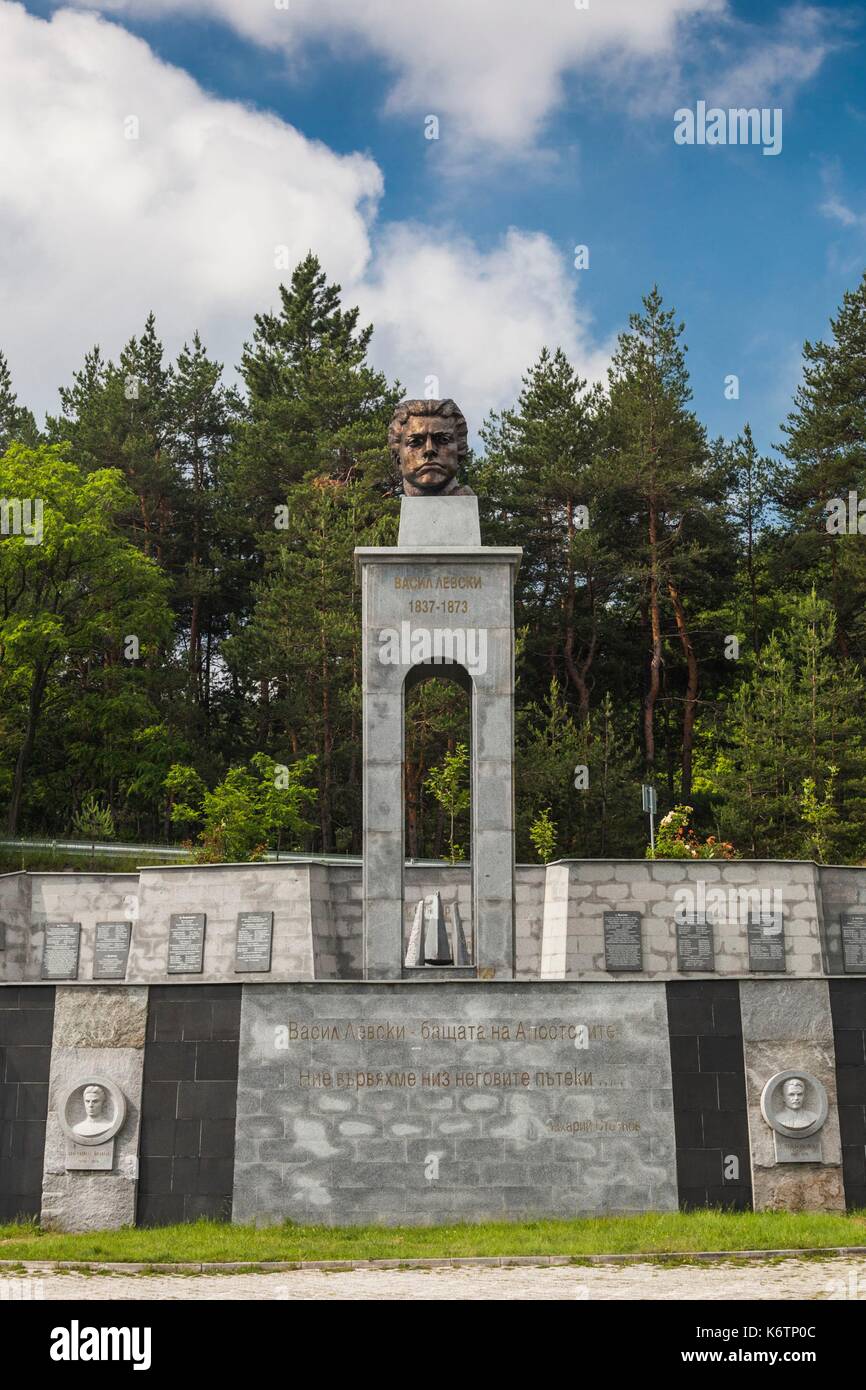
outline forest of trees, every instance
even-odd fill
[[[360,607],[351,554],[356,545],[395,544],[400,492],[386,449],[387,424],[402,391],[368,363],[370,335],[310,254],[280,291],[280,312],[258,314],[240,354],[240,386],[232,388],[196,333],[172,364],[167,362],[152,315],[113,363],[93,347],[40,430],[0,357],[0,787],[7,834],[64,836],[91,822],[122,839],[181,842],[233,804],[259,808],[242,835],[209,841],[213,857],[252,854],[259,840],[314,852],[360,852]],[[464,479],[479,494],[485,543],[524,547],[515,603],[519,636],[516,728],[518,859],[537,858],[539,818],[554,829],[545,850],[560,856],[642,856],[647,834],[639,784],[655,782],[660,812],[688,805],[697,844],[729,842],[742,856],[866,861],[866,539],[858,532],[858,496],[866,514],[866,277],[845,298],[823,342],[804,344],[803,377],[771,458],[761,456],[743,419],[726,439],[711,440],[691,407],[684,327],[653,288],[620,336],[605,388],[589,386],[554,344],[529,365],[518,401],[484,421]],[[432,680],[413,691],[406,725],[407,854],[439,857],[469,840],[464,796],[452,821],[443,788],[466,767],[459,753],[470,737],[467,700],[452,684]],[[14,532],[8,499],[42,499],[42,541]]]

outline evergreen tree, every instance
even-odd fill
[[[812,781],[812,801],[825,805],[825,790],[831,790],[833,817],[824,816],[831,855],[840,862],[863,857],[866,814],[866,743],[862,723],[866,684],[852,663],[839,661],[834,654],[835,618],[830,603],[813,593],[786,601],[787,623],[775,631],[749,664],[746,675],[732,697],[721,732],[723,741],[710,778],[720,832],[756,857],[800,857],[814,844],[814,834],[804,816],[804,783]]]
[[[828,527],[828,504],[838,498],[847,508],[849,492],[866,501],[866,273],[857,288],[844,294],[839,313],[830,321],[830,341],[803,344],[803,379],[795,395],[794,406],[782,428],[786,437],[783,452],[789,464],[781,479],[779,499],[787,527],[784,561],[786,572],[798,571],[805,589],[812,583],[831,600],[836,616],[836,636],[843,655],[855,649],[860,663],[866,661],[866,627],[863,616],[866,587],[866,552],[858,534],[834,534]]]
[[[516,593],[516,622],[530,629],[526,657],[535,671],[562,678],[572,689],[581,719],[589,714],[593,671],[605,609],[615,581],[615,561],[607,547],[605,489],[595,462],[602,393],[577,375],[560,349],[552,354],[545,348],[525,378],[516,409],[492,415],[480,431],[487,450],[477,477],[493,537],[502,543],[521,544],[524,551]]]
[[[13,389],[11,373],[5,355],[0,351],[0,454],[4,453],[11,443],[16,442],[33,447],[38,443],[39,433],[34,417],[28,409],[19,406],[16,394]]]
[[[616,506],[624,522],[620,553],[624,573],[632,579],[646,637],[647,668],[643,712],[643,737],[647,773],[651,776],[656,763],[657,707],[662,690],[668,636],[676,636],[686,669],[680,748],[680,796],[685,802],[691,795],[693,746],[699,693],[699,666],[690,596],[706,574],[710,552],[716,576],[730,565],[731,545],[723,523],[724,476],[714,465],[703,428],[689,407],[691,396],[681,337],[685,326],[676,323],[674,311],[664,309],[657,287],[643,300],[644,313],[631,315],[629,330],[621,334],[609,373],[608,463],[618,483]]]

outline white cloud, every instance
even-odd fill
[[[154,18],[174,12],[222,19],[248,39],[298,57],[310,41],[325,42],[349,52],[365,49],[384,61],[392,75],[384,100],[389,111],[415,115],[438,114],[457,145],[480,142],[490,147],[511,150],[532,147],[547,116],[561,99],[564,76],[577,71],[592,83],[619,81],[622,63],[640,63],[632,75],[641,83],[653,83],[652,66],[674,59],[686,25],[696,17],[719,17],[727,12],[727,0],[593,0],[582,10],[571,0],[378,0],[290,0],[288,9],[277,9],[271,0],[77,0],[81,4],[120,15]]]
[[[275,304],[277,283],[289,274],[274,267],[275,246],[288,245],[290,266],[313,247],[328,273],[377,325],[373,356],[412,391],[431,373],[439,374],[443,391],[460,399],[478,425],[484,411],[512,399],[522,373],[544,343],[568,347],[582,372],[598,375],[604,362],[573,296],[578,276],[546,236],[511,230],[498,247],[483,252],[467,240],[422,226],[381,228],[376,219],[382,172],[369,156],[338,156],[278,119],[208,95],[186,74],[158,60],[146,43],[99,16],[64,11],[47,22],[0,0],[0,346],[9,358],[20,399],[38,410],[56,409],[56,386],[67,381],[93,341],[113,356],[153,307],[160,332],[172,353],[198,327],[213,354],[234,365],[256,311]],[[138,140],[126,140],[124,122],[133,115],[141,122]]]
[[[304,63],[316,42],[350,54],[374,54],[387,68],[382,101],[387,111],[420,121],[428,113],[442,120],[442,138],[452,140],[452,169],[466,171],[458,152],[481,144],[491,153],[529,153],[535,147],[547,119],[562,102],[567,79],[579,78],[581,95],[602,96],[635,116],[672,111],[686,94],[761,106],[777,103],[814,75],[835,43],[834,36],[854,23],[843,9],[793,3],[753,22],[737,18],[728,0],[588,0],[588,8],[578,8],[577,0],[346,0],[287,0],[288,8],[277,8],[274,0],[70,0],[117,15],[155,19],[175,13],[221,20],[251,41],[286,54],[292,64]]]
[[[588,319],[575,304],[575,282],[578,277],[546,235],[510,229],[497,248],[483,255],[469,240],[444,240],[426,227],[394,227],[383,239],[368,283],[359,290],[361,310],[376,326],[376,352],[393,377],[398,376],[410,396],[423,396],[427,376],[437,376],[442,395],[456,397],[476,428],[489,408],[514,401],[522,374],[545,345],[563,348],[585,376],[600,380],[608,363],[608,351],[593,345]]]
[[[866,216],[855,214],[843,201],[834,195],[830,195],[820,206],[820,211],[826,216],[841,223],[844,227],[861,226],[866,225]]]

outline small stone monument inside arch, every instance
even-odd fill
[[[467,422],[453,400],[404,400],[396,409],[388,435],[392,456],[404,486],[398,542],[396,547],[360,547],[354,550],[362,588],[363,802],[363,881],[365,978],[401,979],[410,961],[421,960],[423,929],[410,953],[404,939],[404,725],[406,691],[427,675],[451,675],[469,691],[471,702],[471,933],[475,948],[472,964],[481,979],[510,978],[514,975],[514,818],[513,767],[514,644],[513,591],[522,549],[481,545],[477,497],[459,479],[459,467],[467,452]],[[437,947],[435,963],[447,964],[444,940]],[[448,943],[453,960],[455,935],[453,924]]]

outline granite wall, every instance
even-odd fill
[[[421,1223],[675,1209],[677,1202],[673,1109],[664,989],[657,985],[579,985],[456,982],[445,984],[263,986],[245,989],[242,1010],[233,1216],[236,1221]]]
[[[750,973],[747,928],[748,912],[777,904],[784,916],[786,973],[800,977],[823,975],[822,932],[818,870],[813,863],[772,861],[581,861],[563,861],[547,868],[540,978],[611,978],[605,968],[604,912],[637,912],[642,916],[643,968],[633,978],[674,978],[682,974],[678,966],[675,914],[682,905],[692,904],[692,911],[704,910],[713,927],[716,976],[741,976]]]
[[[739,985],[752,1161],[753,1209],[818,1210],[845,1210],[845,1204],[837,1097],[833,1029],[828,982],[824,980],[742,980]],[[763,1086],[772,1075],[788,1069],[802,1069],[820,1079],[830,1100],[828,1118],[820,1133],[821,1163],[776,1163],[772,1131],[761,1116],[760,1101]]]
[[[866,980],[837,979],[829,981],[829,990],[833,1028],[840,1132],[846,1201],[850,1209],[866,1209]]]
[[[734,1210],[752,1209],[751,1171],[742,1032],[737,981],[696,980],[671,982],[666,985],[669,1023],[679,1199],[682,1209],[717,1207]]]
[[[40,1217],[43,1161],[51,1059],[55,991],[53,986],[20,988],[5,985],[0,990],[0,1221],[12,1221],[24,1217]]]
[[[238,1083],[238,1044],[242,987],[229,985],[151,987],[149,997],[142,1108],[141,1165],[137,1220],[139,1225],[162,1225],[205,1218],[228,1219],[231,1211],[236,1104]]]
[[[358,860],[314,859],[250,865],[172,866],[142,869],[139,874],[9,874],[0,876],[0,984],[40,979],[45,921],[76,921],[82,924],[78,982],[91,982],[96,922],[128,919],[133,929],[126,981],[139,984],[172,982],[167,970],[167,930],[171,912],[204,912],[207,917],[203,970],[197,982],[253,982],[262,976],[234,971],[237,913],[263,909],[275,913],[271,981],[360,978],[363,973],[361,864]],[[642,915],[644,978],[679,978],[674,915],[684,892],[696,905],[706,900],[711,921],[716,914],[712,894],[723,894],[723,919],[714,921],[715,975],[733,977],[750,973],[745,919],[749,906],[779,902],[785,919],[786,974],[811,978],[843,972],[839,934],[840,912],[866,910],[866,869],[822,867],[803,862],[570,861],[543,866],[517,865],[515,895],[515,974],[517,979],[611,979],[604,967],[603,912],[632,911]],[[424,895],[439,889],[445,902],[457,902],[468,938],[472,937],[469,866],[410,862],[405,867],[404,937],[407,941],[415,905]]]
[[[99,985],[92,989],[58,986],[56,993],[42,1187],[42,1223],[48,1228],[64,1231],[98,1230],[133,1225],[135,1220],[141,1097],[148,991],[141,987]],[[105,1076],[119,1087],[126,1100],[126,1119],[114,1142],[114,1167],[109,1171],[66,1170],[66,1140],[58,1120],[58,1105],[65,1089],[86,1076]]]

